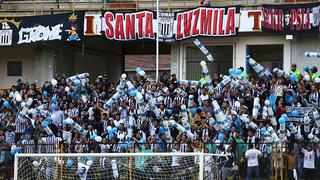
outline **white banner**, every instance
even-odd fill
[[[248,11],[240,11],[240,19],[239,28],[239,32],[261,32],[261,10],[250,10]]]

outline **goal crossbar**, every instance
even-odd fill
[[[55,153],[49,154],[50,153],[36,154],[29,154],[19,153],[15,154],[15,157],[40,157],[38,156],[45,157],[89,157],[87,156],[96,157],[101,157],[105,156],[110,157],[122,157],[149,156],[202,156],[200,155],[207,156],[205,155],[212,156],[223,156],[225,155],[216,154],[212,154],[197,152],[194,152],[190,153],[57,153],[59,154]]]

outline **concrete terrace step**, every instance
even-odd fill
[[[103,10],[123,10],[130,11],[134,10],[151,9],[156,9],[156,0],[74,0],[75,4],[74,5],[72,0],[33,0],[35,1],[27,0],[28,1],[20,0],[5,0],[0,6],[0,16],[19,16],[48,14],[64,12],[69,12],[73,10],[73,8],[76,10]],[[260,5],[264,3],[281,3],[290,2],[290,0],[205,0],[209,1],[211,6],[243,5],[242,9],[255,9],[260,8]],[[187,9],[199,6],[199,0],[160,0],[160,9],[173,11],[174,10]],[[313,0],[311,0],[304,0],[309,2]]]
[[[109,0],[111,1],[103,0],[76,0],[74,6],[71,0],[46,0],[24,1],[21,0],[17,1],[4,1],[1,5],[0,12],[0,16],[4,16],[21,15],[34,15],[47,14],[61,12],[66,12],[74,10],[72,9],[79,10],[131,10],[152,9],[156,9],[156,1],[148,0],[141,0],[137,1],[133,0]],[[160,0],[160,8],[165,10],[176,9],[184,9],[199,6],[199,1],[197,0],[179,1],[181,0]]]

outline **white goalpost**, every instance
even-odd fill
[[[14,180],[24,179],[22,180],[63,179],[79,179],[83,180],[114,179],[127,179],[131,180],[136,179],[154,179],[152,180],[159,179],[183,179],[187,180],[192,179],[199,180],[208,179],[220,179],[220,172],[227,160],[227,156],[216,154],[207,154],[198,152],[200,153],[72,153],[50,154],[15,154],[14,171]]]

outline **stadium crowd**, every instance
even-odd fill
[[[193,152],[203,150],[210,153],[224,154],[230,157],[222,169],[222,179],[237,175],[249,179],[253,175],[259,178],[269,177],[275,164],[271,161],[274,149],[269,147],[278,143],[266,141],[266,129],[272,126],[269,113],[265,113],[264,107],[266,99],[270,101],[277,123],[273,127],[279,137],[281,133],[278,121],[284,114],[291,116],[292,112],[286,112],[286,106],[299,107],[313,107],[318,108],[320,102],[319,75],[316,67],[310,68],[305,67],[305,72],[298,71],[296,65],[292,65],[290,76],[279,76],[274,73],[263,78],[256,77],[253,72],[249,77],[240,67],[242,79],[247,82],[240,88],[232,83],[225,84],[222,88],[215,88],[225,77],[217,74],[211,74],[214,89],[211,91],[208,87],[205,79],[201,79],[199,86],[180,84],[175,75],[163,74],[158,82],[149,82],[145,75],[137,73],[124,78],[132,83],[136,91],[142,94],[146,110],[145,119],[141,118],[141,112],[135,94],[128,91],[118,99],[108,108],[103,105],[118,92],[119,83],[110,82],[107,75],[100,76],[93,82],[76,83],[67,81],[67,77],[60,75],[55,76],[56,81],[46,82],[42,85],[20,79],[11,88],[0,93],[0,161],[1,167],[10,166],[14,153],[47,153],[70,152],[81,153],[85,152],[104,153],[129,152]],[[291,122],[297,132],[292,132],[287,121],[283,140],[288,179],[296,179],[302,176],[306,179],[315,179],[317,170],[319,170],[320,154],[316,139],[320,133],[315,118],[311,117],[310,128],[306,129],[303,120]],[[189,126],[192,137],[177,128],[170,128],[170,138],[167,137],[163,121],[173,120],[182,126],[183,117],[182,113],[183,105],[187,108]],[[218,103],[227,120],[228,127],[218,129],[210,122],[215,116],[215,109],[212,104],[214,100]],[[255,97],[259,98],[259,109],[257,117],[253,117],[254,101]],[[161,119],[155,112],[153,107],[148,102],[148,98],[154,99],[156,106],[160,113]],[[244,115],[258,127],[253,126],[239,118]],[[68,117],[82,127],[75,128],[73,123],[65,122]],[[25,106],[29,109],[25,116],[20,116]],[[171,166],[179,166],[179,162],[173,162]],[[46,130],[47,126],[53,134]],[[129,122],[133,116],[134,122]],[[302,135],[298,139],[296,134]]]

